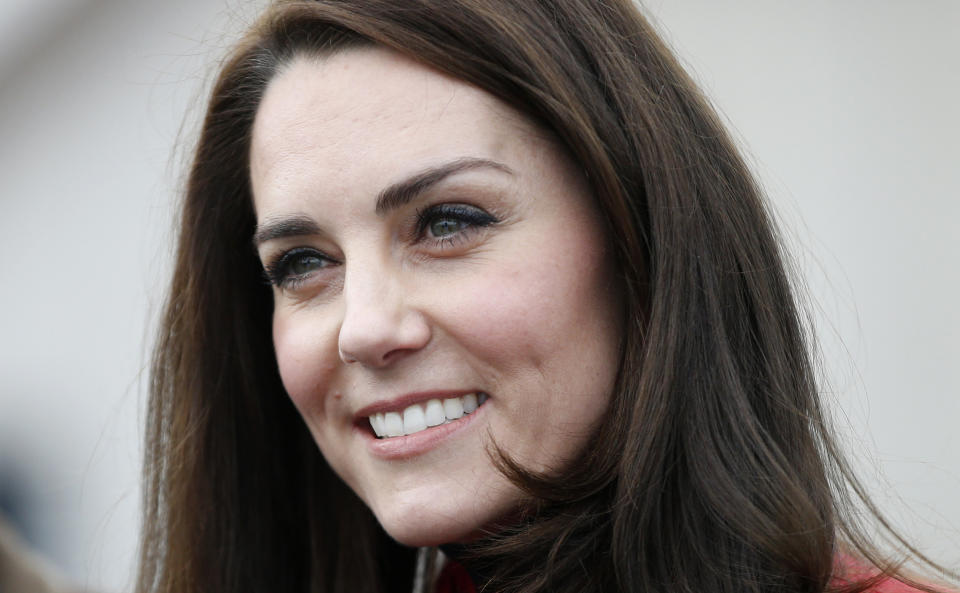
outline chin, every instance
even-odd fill
[[[460,529],[445,526],[435,529],[429,524],[421,525],[395,525],[388,522],[380,522],[387,534],[400,544],[411,547],[432,547],[450,543],[469,541],[468,533]]]
[[[374,515],[387,533],[398,542],[406,546],[417,547],[435,546],[453,543],[464,543],[478,539],[494,530],[493,526],[503,517],[510,515],[510,511],[501,504],[477,504],[476,498],[469,502],[448,505],[436,504],[438,496],[421,498],[410,505],[400,504],[387,504],[374,509]]]
[[[397,518],[377,516],[378,521],[387,533],[398,542],[406,546],[417,547],[435,546],[451,543],[462,543],[476,538],[479,531],[471,525],[458,521],[452,521],[445,517],[434,517],[422,515],[412,515]]]

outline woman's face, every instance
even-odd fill
[[[273,337],[282,381],[328,463],[373,511],[390,535],[409,546],[468,540],[514,513],[521,494],[490,461],[493,442],[526,467],[538,471],[561,469],[580,451],[607,408],[618,364],[619,308],[604,233],[579,168],[549,135],[493,96],[386,50],[366,48],[343,51],[326,58],[297,58],[270,82],[254,124],[250,166],[258,228],[255,239],[259,254],[275,286]]]

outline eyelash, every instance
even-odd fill
[[[432,241],[435,245],[442,248],[453,244],[457,241],[466,239],[468,233],[491,226],[499,221],[494,216],[479,208],[464,204],[439,204],[416,212],[415,239]],[[466,227],[446,236],[430,238],[426,236],[430,223],[445,219],[461,223],[466,223]]]
[[[432,247],[440,249],[447,248],[468,237],[468,233],[474,232],[499,222],[496,218],[482,209],[464,204],[439,204],[416,212],[413,241],[429,241]],[[282,253],[264,265],[264,273],[267,282],[282,289],[289,290],[296,289],[309,279],[311,273],[295,274],[290,269],[298,257],[306,256],[316,258],[323,262],[323,268],[340,263],[317,249],[308,247],[298,247]],[[428,236],[430,224],[445,219],[466,226],[448,235],[433,238]]]
[[[317,249],[306,247],[298,247],[282,253],[264,265],[264,274],[268,283],[283,289],[295,289],[308,279],[309,274],[295,274],[291,272],[291,268],[297,258],[303,256],[314,257],[324,262],[324,268],[338,263]]]

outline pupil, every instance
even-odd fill
[[[451,234],[461,230],[463,222],[448,218],[443,218],[435,221],[431,224],[431,233],[435,236],[439,237]]]
[[[312,271],[320,267],[320,259],[315,256],[304,255],[297,258],[292,262],[291,269],[292,273],[296,275],[303,275]]]

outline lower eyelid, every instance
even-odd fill
[[[336,264],[336,262],[318,250],[310,248],[300,248],[292,249],[279,254],[275,257],[268,259],[264,266],[264,272],[271,284],[282,289],[289,289],[294,285],[299,286],[316,274]],[[315,270],[301,275],[289,273],[289,267],[293,258],[303,255],[308,255],[316,258],[325,263]]]
[[[289,276],[273,286],[282,294],[289,295],[292,299],[297,300],[308,298],[313,298],[315,295],[329,291],[330,287],[337,284],[335,277],[324,277],[322,269],[321,271],[299,276]]]
[[[483,240],[483,237],[492,225],[471,225],[453,234],[440,237],[426,237],[420,241],[426,245],[426,250],[434,250],[441,252],[446,249],[453,249],[461,246],[469,248]]]

